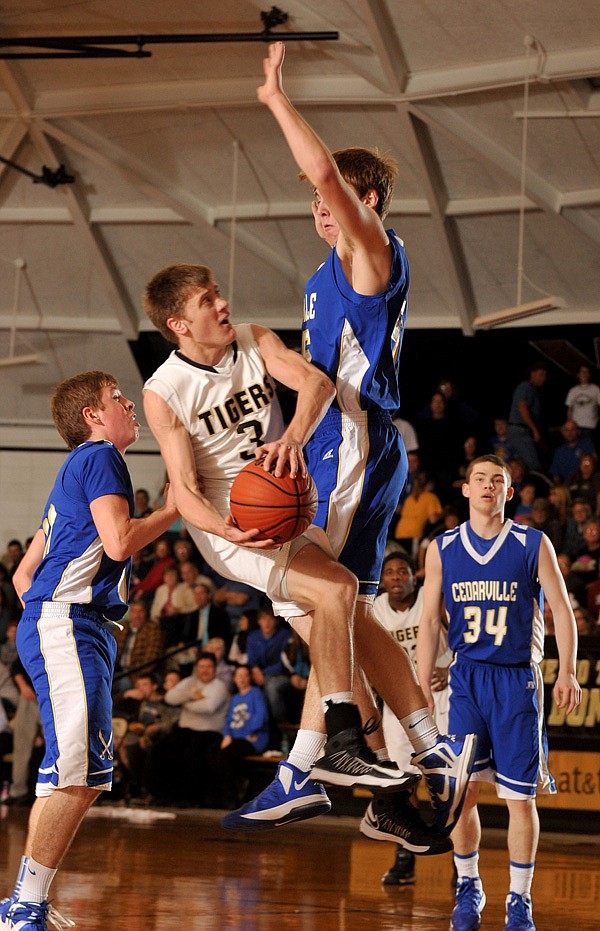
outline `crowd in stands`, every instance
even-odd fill
[[[299,719],[310,666],[308,649],[253,588],[220,577],[202,561],[180,524],[134,557],[129,612],[114,632],[118,647],[114,692],[116,789],[121,785],[129,798],[158,803],[237,807],[246,787],[244,759],[280,751]],[[388,548],[409,552],[417,567],[416,578],[423,580],[426,547],[438,534],[457,525],[468,516],[461,490],[470,461],[489,451],[505,459],[511,470],[515,492],[506,516],[544,531],[554,546],[582,637],[600,636],[600,472],[598,463],[600,390],[591,380],[590,367],[582,365],[562,411],[556,412],[554,429],[544,431],[541,415],[546,368],[538,363],[517,387],[505,410],[486,423],[473,405],[463,402],[453,381],[444,378],[411,422],[400,416],[394,421],[406,442],[409,464],[408,481],[389,532]],[[35,695],[16,653],[15,637],[21,609],[10,580],[29,542],[8,540],[0,566],[0,782],[6,785],[3,802],[30,803],[44,742]],[[151,510],[151,497],[144,488],[135,493],[135,514],[142,517]],[[546,633],[554,633],[551,612],[545,609]]]

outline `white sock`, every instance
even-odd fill
[[[530,893],[535,863],[523,864],[510,861],[510,891],[522,895]]]
[[[478,871],[479,855],[477,850],[473,852],[465,855],[460,855],[455,852],[453,856],[458,876],[458,881],[468,878],[479,879],[479,869]]]
[[[322,754],[327,738],[326,734],[311,730],[300,728],[288,757],[288,762],[304,772],[309,772],[316,761]]]
[[[342,692],[330,693],[330,694],[321,696],[321,700],[323,711],[325,714],[328,709],[328,703],[332,704],[353,703],[353,693],[349,691],[347,692]]]
[[[57,870],[46,867],[29,857],[24,873],[21,888],[19,894],[19,900],[25,902],[40,903],[47,900],[50,886]]]
[[[375,752],[376,757],[379,762],[390,761],[389,753],[387,747],[384,747],[377,750]]]
[[[439,731],[427,707],[414,711],[400,720],[400,723],[403,727],[415,752],[418,753],[431,748],[436,742],[439,736]]]

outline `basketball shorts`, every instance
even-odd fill
[[[272,601],[274,613],[289,620],[307,614],[311,609],[310,605],[291,600],[287,588],[286,577],[288,566],[295,555],[306,545],[315,544],[332,556],[331,549],[323,532],[317,527],[311,526],[302,535],[278,548],[267,550],[255,550],[231,543],[216,535],[204,532],[185,521],[185,526],[204,560],[217,572],[226,578],[245,583],[262,592]]]
[[[407,457],[401,437],[389,414],[383,411],[343,413],[336,409],[329,409],[306,448],[307,465],[318,489],[319,503],[314,523],[325,530],[337,559],[358,577],[359,583],[359,600],[372,601],[378,589],[388,530],[407,477]]]
[[[453,734],[475,733],[478,739],[477,754],[472,780],[495,782],[498,797],[516,800],[556,791],[554,780],[548,769],[548,750],[543,711],[543,682],[539,666],[535,663],[522,667],[510,667],[469,661],[461,657],[455,660],[450,669],[449,718],[449,732]]]
[[[31,680],[38,699],[46,747],[45,754],[39,769],[36,790],[36,796],[49,796],[57,788],[72,786],[86,786],[105,790],[111,788],[113,766],[112,707],[111,689],[117,646],[107,622],[91,609],[64,603],[44,602],[27,605],[17,628],[17,646],[20,658]]]

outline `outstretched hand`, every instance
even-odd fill
[[[258,99],[263,103],[267,103],[269,98],[279,93],[283,93],[282,76],[282,66],[285,54],[285,47],[284,43],[279,41],[269,45],[268,50],[268,56],[263,61],[263,69],[265,76],[265,81],[257,90]]]

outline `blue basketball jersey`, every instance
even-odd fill
[[[34,574],[31,586],[23,596],[27,607],[35,602],[57,602],[88,605],[108,619],[117,620],[126,614],[131,566],[131,558],[121,561],[114,561],[106,555],[91,514],[90,503],[99,497],[116,494],[127,497],[130,517],[134,510],[132,484],[123,456],[109,441],[88,442],[79,446],[69,454],[58,474],[44,511],[42,526],[45,537],[44,555]]]
[[[409,281],[409,271],[404,246],[393,230],[386,230],[394,253],[389,284],[385,291],[378,295],[367,296],[356,293],[346,278],[335,248],[307,283],[305,291],[303,329],[303,355],[325,373],[335,383],[336,391],[333,407],[351,413],[363,410],[381,409],[394,412],[400,405],[398,380],[400,352],[405,322]]]
[[[476,535],[468,522],[440,536],[437,540],[442,564],[442,588],[449,621],[448,636],[449,646],[457,655],[476,661],[512,666],[541,661],[543,653],[543,598],[537,574],[539,551],[542,535],[540,531],[506,520],[499,535],[490,541]]]

